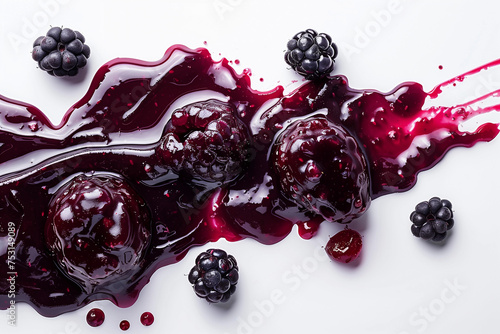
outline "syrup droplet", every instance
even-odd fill
[[[121,330],[125,331],[129,329],[130,328],[130,324],[129,321],[125,320],[124,320],[120,322],[119,326]]]
[[[438,68],[441,70],[443,69],[443,66],[441,65],[440,64]]]
[[[317,233],[319,228],[320,222],[321,221],[316,221],[312,220],[310,221],[304,222],[300,222],[296,225],[298,225],[298,232],[300,236],[304,239],[308,240],[315,236]]]
[[[154,321],[154,317],[152,313],[148,312],[144,312],[141,316],[140,320],[141,322],[144,326],[148,326],[152,325]]]
[[[86,319],[88,324],[92,327],[96,327],[101,326],[105,319],[105,315],[104,313],[101,309],[97,308],[92,308],[87,314],[87,315]]]

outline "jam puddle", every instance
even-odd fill
[[[435,105],[439,96],[481,71],[499,67],[500,61],[496,61],[439,85],[427,94],[419,83],[404,83],[387,93],[349,88],[346,77],[336,76],[317,82],[308,82],[284,97],[282,86],[264,93],[251,89],[248,74],[237,74],[225,60],[214,62],[206,49],[192,50],[177,44],[168,50],[157,63],[123,58],[111,61],[98,70],[86,95],[70,108],[59,125],[53,125],[37,107],[0,96],[0,272],[5,275],[13,264],[17,273],[16,301],[29,303],[42,315],[51,317],[77,309],[95,300],[108,299],[122,308],[132,305],[151,276],[158,268],[180,261],[191,247],[224,238],[230,241],[252,238],[264,244],[277,243],[288,235],[295,223],[304,238],[313,237],[323,217],[305,209],[282,192],[271,167],[270,156],[276,137],[296,120],[320,117],[340,126],[355,139],[367,162],[371,199],[390,193],[406,191],[416,183],[418,173],[435,165],[454,146],[470,147],[481,141],[491,141],[499,133],[498,124],[484,123],[472,131],[462,130],[462,124],[476,116],[500,111],[497,90],[451,107]],[[108,279],[95,271],[95,280],[104,284],[83,284],[80,277],[91,274],[95,261],[83,250],[88,262],[74,268],[78,273],[72,272],[51,253],[60,246],[57,237],[53,245],[45,240],[47,218],[52,200],[59,195],[58,191],[78,176],[87,177],[123,178],[130,185],[132,196],[136,193],[146,204],[151,223],[147,249],[134,256],[135,266],[117,279]],[[248,129],[252,143],[250,162],[240,176],[229,182],[208,182],[176,173],[158,159],[157,150],[174,110],[188,104],[213,99],[234,106],[236,116]],[[9,308],[9,285],[5,276],[0,281],[0,309]]]

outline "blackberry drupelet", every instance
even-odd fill
[[[38,62],[40,68],[50,74],[56,76],[75,76],[80,68],[85,66],[90,55],[90,50],[89,46],[85,44],[85,38],[81,33],[68,28],[52,27],[45,36],[41,36],[36,39],[33,45],[32,58]]]
[[[236,117],[234,107],[227,103],[216,100],[209,100],[188,105],[174,111],[169,122],[166,127],[166,132],[161,141],[157,151],[160,160],[177,173],[186,174],[190,177],[209,182],[218,182],[222,183],[231,181],[239,176],[249,160],[249,151],[251,142],[247,127],[240,119]]]
[[[233,256],[220,249],[210,249],[198,255],[195,261],[195,265],[191,270],[188,276],[188,280],[193,286],[196,295],[207,300],[209,303],[227,302],[236,289],[236,285],[239,278],[239,274],[237,262]]]
[[[413,223],[411,227],[412,234],[425,240],[431,240],[437,242],[439,242],[445,239],[447,235],[447,231],[451,229],[454,225],[452,206],[451,202],[445,199],[441,199],[438,197],[433,197],[428,201],[424,201],[417,204],[414,211],[410,214],[410,219]]]
[[[336,45],[332,42],[332,38],[328,34],[322,33],[318,33],[314,30],[309,29],[298,33],[287,43],[287,50],[284,57],[287,64],[291,66],[294,70],[307,79],[312,80],[321,78],[326,76],[333,71],[334,65],[334,61],[338,52]]]

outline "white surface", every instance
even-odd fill
[[[76,312],[51,319],[41,317],[27,305],[17,305],[17,327],[9,327],[3,310],[0,319],[0,333],[74,334],[79,333],[122,333],[117,324],[125,318],[131,322],[130,333],[202,333],[206,334],[297,333],[406,333],[497,333],[500,292],[498,267],[500,226],[497,215],[500,159],[500,138],[488,143],[481,143],[470,149],[454,149],[432,170],[422,173],[415,188],[405,193],[386,196],[375,200],[364,218],[351,225],[365,236],[362,257],[352,265],[342,265],[328,261],[322,248],[329,237],[344,226],[323,223],[318,236],[308,241],[299,238],[295,230],[281,243],[266,247],[250,240],[234,243],[216,243],[238,258],[241,269],[241,279],[234,300],[226,306],[210,305],[194,296],[186,276],[201,248],[193,249],[181,263],[160,269],[142,292],[138,302],[128,309],[120,309],[108,302],[96,302]],[[65,110],[84,95],[95,71],[105,62],[116,57],[128,57],[150,60],[159,59],[170,45],[180,43],[193,48],[206,46],[215,58],[239,59],[238,72],[251,67],[254,87],[262,91],[280,84],[291,89],[293,80],[302,80],[286,68],[282,55],[288,39],[300,30],[311,28],[331,34],[340,48],[336,73],[347,75],[353,87],[387,91],[403,81],[419,81],[427,90],[450,78],[500,57],[498,3],[493,1],[442,0],[438,1],[380,0],[342,1],[338,0],[282,2],[238,0],[170,1],[104,1],[48,0],[32,1],[2,0],[0,12],[0,94],[36,105],[57,124]],[[30,55],[32,40],[48,31],[49,25],[61,25],[82,31],[93,51],[85,75],[75,82],[51,77],[37,69]],[[456,223],[452,236],[442,248],[412,237],[408,217],[415,204],[435,195],[450,199],[454,203]],[[500,88],[500,78],[489,77],[471,84],[470,96]],[[108,317],[100,328],[90,328],[85,321],[86,312],[93,307],[101,307]],[[156,319],[151,327],[141,326],[139,318],[143,311],[151,311]]]

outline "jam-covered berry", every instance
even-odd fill
[[[158,154],[165,164],[178,173],[187,173],[192,177],[210,182],[224,182],[233,180],[241,173],[248,159],[248,150],[250,146],[250,139],[245,124],[235,116],[234,109],[230,104],[215,100],[210,100],[203,102],[195,103],[175,110],[167,127],[167,131],[162,140],[158,149]]]
[[[299,205],[304,207],[312,212],[323,216],[325,220],[346,223],[359,216],[367,209],[370,203],[370,183],[367,164],[358,144],[342,127],[329,121],[325,117],[318,116],[296,121],[280,134],[275,144],[272,159],[273,168],[278,177],[282,189],[285,194]]]
[[[55,257],[61,268],[73,279],[89,292],[93,291],[101,284],[112,282],[133,271],[142,259],[150,239],[150,220],[149,213],[143,201],[125,181],[119,177],[107,174],[96,174],[91,176],[81,175],[76,177],[61,187],[51,201],[45,227],[46,244]]]

